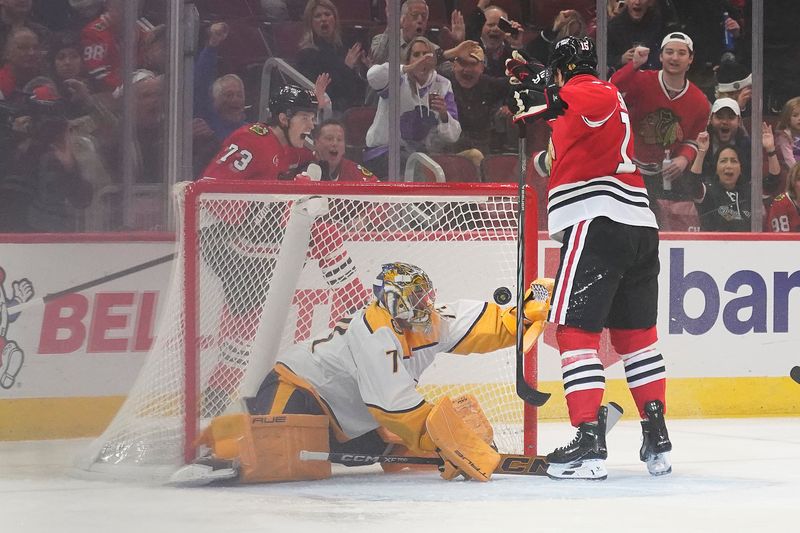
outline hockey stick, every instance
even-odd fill
[[[516,393],[522,400],[531,405],[538,407],[544,405],[550,397],[549,393],[542,392],[530,386],[525,379],[524,364],[525,353],[523,343],[523,332],[525,285],[525,265],[524,261],[525,253],[524,237],[525,219],[525,182],[527,171],[526,146],[526,127],[524,123],[519,123],[518,152],[519,164],[520,168],[518,186],[518,214],[517,223],[518,227],[517,242],[517,302],[516,325]]]
[[[327,461],[338,464],[345,464],[349,466],[364,466],[378,463],[387,464],[430,465],[442,466],[443,460],[438,457],[424,457],[381,455],[373,455],[353,453],[319,452],[304,451],[300,451],[300,459],[306,461],[314,460]],[[501,454],[501,460],[493,473],[497,474],[546,476],[548,464],[545,455],[529,456],[513,454]],[[606,434],[608,434],[621,417],[623,413],[622,407],[614,402],[609,402],[606,426]]]
[[[797,383],[800,384],[800,366],[795,366],[791,369],[790,374],[791,378]]]
[[[74,293],[100,285],[153,267],[170,261],[174,259],[176,254],[172,253],[125,269],[117,272],[111,273],[95,279],[62,290],[54,293],[50,293],[40,298],[34,299],[9,307],[9,312],[18,313],[29,307],[40,304],[44,304],[68,294]]]

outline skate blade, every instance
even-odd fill
[[[649,473],[653,476],[661,476],[669,474],[672,472],[671,462],[669,456],[669,452],[666,452],[654,455],[645,462]]]
[[[547,472],[548,477],[555,480],[578,479],[594,481],[598,481],[607,479],[607,472],[603,459],[576,461],[572,463],[562,464],[551,463],[548,467]]]
[[[238,476],[238,470],[233,468],[227,468],[214,470],[211,466],[196,464],[190,464],[182,467],[171,475],[167,485],[178,487],[197,487],[209,485],[215,482],[233,479]]]

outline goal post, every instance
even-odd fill
[[[517,184],[229,182],[202,180],[177,185],[174,191],[180,225],[172,277],[152,347],[127,398],[113,422],[77,461],[78,470],[129,478],[163,479],[196,456],[194,440],[213,416],[221,414],[255,392],[280,351],[297,342],[307,342],[325,332],[339,319],[370,301],[372,283],[383,263],[401,261],[419,265],[432,279],[439,303],[463,299],[491,301],[498,286],[516,290]],[[536,409],[524,404],[515,394],[515,354],[513,346],[487,354],[463,356],[441,353],[419,379],[419,388],[428,400],[469,392],[476,395],[495,429],[496,443],[502,453],[536,454]],[[532,189],[525,187],[526,237],[525,277],[528,283],[537,276],[536,203]],[[536,386],[535,356],[524,369],[529,383]]]

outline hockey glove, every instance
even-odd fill
[[[560,98],[558,85],[548,84],[541,93],[538,89],[525,88],[524,84],[514,84],[513,78],[510,82],[511,87],[508,105],[513,114],[513,120],[516,124],[520,121],[527,123],[540,119],[548,120],[553,119],[563,114],[568,107],[567,103]]]
[[[521,121],[528,122],[538,119],[549,120],[563,114],[568,105],[559,97],[559,88],[552,78],[552,74],[550,70],[521,52],[514,50],[511,58],[506,60],[506,74],[509,78],[510,94],[508,105],[514,114],[513,119],[515,123]]]
[[[525,88],[537,90],[543,92],[549,76],[549,70],[543,65],[520,50],[512,50],[512,57],[506,60],[505,65],[505,73],[512,85],[523,85]]]

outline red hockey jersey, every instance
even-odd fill
[[[104,13],[83,28],[80,36],[83,49],[83,57],[84,67],[89,76],[97,83],[101,90],[112,91],[122,85],[122,58],[120,46],[121,35],[116,35],[109,22],[108,15]],[[142,35],[153,29],[153,25],[146,19],[142,18],[137,21],[137,40],[141,40]]]
[[[380,180],[369,170],[359,164],[347,159],[342,159],[341,163],[340,163],[338,175],[336,175],[334,181],[343,182],[376,182]]]
[[[649,207],[649,201],[642,177],[632,160],[633,144],[630,119],[623,99],[616,87],[591,75],[579,75],[570,79],[560,90],[561,98],[569,105],[564,115],[551,121],[553,158],[548,189],[548,230],[553,236],[580,221],[603,216],[625,224],[658,228],[655,218]]]
[[[273,180],[284,179],[291,180],[295,177],[298,166],[313,160],[313,153],[305,148],[295,148],[291,146],[284,146],[268,126],[261,123],[243,126],[232,133],[223,143],[220,151],[206,168],[202,176],[218,179],[235,180]]]
[[[689,81],[683,91],[673,98],[669,97],[663,78],[663,71],[636,70],[630,61],[612,76],[610,81],[620,89],[630,107],[631,122],[635,136],[635,156],[638,163],[656,165],[659,169],[667,148],[673,158],[680,155],[685,156],[691,164],[696,156],[696,138],[707,126],[710,113],[709,101],[699,88]]]
[[[768,219],[772,232],[800,232],[800,205],[796,204],[787,194],[782,194],[775,198],[769,210],[769,214]]]

